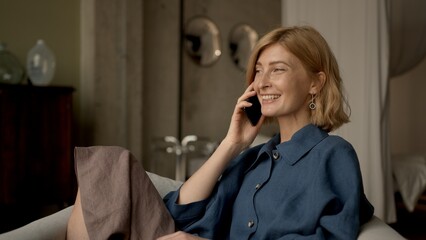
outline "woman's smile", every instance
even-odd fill
[[[265,101],[272,100],[274,100],[280,97],[282,95],[276,94],[263,94],[265,95],[261,95],[261,99]]]

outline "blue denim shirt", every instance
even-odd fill
[[[278,135],[265,144],[247,150],[241,154],[234,160],[223,174],[210,197],[202,201],[184,205],[175,204],[180,190],[168,194],[164,199],[167,207],[179,229],[208,239],[357,239],[360,225],[372,217],[373,208],[364,195],[359,163],[353,147],[346,141],[340,137],[330,135],[314,125],[308,125],[296,132],[290,141],[281,143]]]

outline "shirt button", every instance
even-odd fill
[[[254,226],[254,221],[252,220],[250,220],[247,225],[250,229],[251,228]]]
[[[255,188],[256,190],[260,189],[260,188],[262,184],[258,183],[259,184],[256,184]]]
[[[273,155],[273,159],[275,160],[279,159],[280,155],[279,152],[275,151],[274,151],[272,155]]]

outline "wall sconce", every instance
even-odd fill
[[[246,24],[241,24],[236,26],[231,30],[229,38],[229,45],[231,52],[231,56],[233,61],[238,68],[245,71],[247,66],[248,60],[250,56],[252,50],[258,39],[258,33],[250,26]]]
[[[219,29],[217,27],[211,20],[205,17],[194,17],[188,21],[184,29],[184,43],[186,51],[193,60],[198,64],[202,66],[210,66],[218,60],[222,53],[221,49]]]

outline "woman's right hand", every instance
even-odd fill
[[[248,86],[248,87],[238,100],[235,106],[228,132],[226,136],[223,141],[227,142],[228,144],[232,144],[238,146],[242,149],[246,148],[252,143],[259,132],[265,118],[263,115],[261,117],[259,121],[256,126],[252,126],[244,110],[245,107],[251,107],[253,104],[247,101],[248,98],[257,95],[253,88],[253,83]]]
[[[156,240],[200,240],[205,238],[198,237],[187,233],[186,233],[182,231],[180,231],[173,233],[159,238]]]
[[[226,136],[215,151],[210,157],[181,187],[178,200],[178,204],[186,204],[203,200],[209,197],[220,176],[231,160],[233,159],[251,144],[259,131],[264,119],[263,115],[260,119],[257,125],[253,127],[244,112],[244,107],[250,107],[252,104],[245,100],[252,96],[257,95],[251,84],[239,99],[235,107],[228,132]]]

